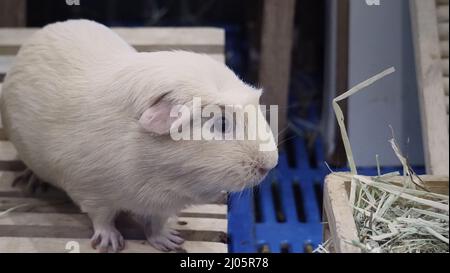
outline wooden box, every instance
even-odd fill
[[[356,225],[352,214],[352,210],[349,202],[350,180],[347,180],[337,174],[330,174],[325,179],[323,204],[324,212],[324,220],[323,241],[331,240],[330,248],[329,251],[339,253],[356,253],[361,252],[359,248],[348,243],[346,241],[358,240],[358,234]],[[428,189],[434,192],[449,195],[449,176],[428,176],[426,175],[421,177]],[[400,182],[401,177],[397,177],[398,181]]]

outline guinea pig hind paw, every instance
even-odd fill
[[[17,177],[15,177],[12,183],[12,187],[15,187],[20,184],[24,182],[27,182],[30,178],[33,173],[32,172],[30,169],[25,169],[24,171],[20,173]]]
[[[124,249],[125,245],[124,239],[120,232],[114,228],[106,229],[96,230],[91,240],[91,245],[94,249],[98,248],[100,253],[106,253],[110,251],[114,252],[118,252]]]
[[[26,188],[24,189],[29,193],[33,194],[39,189],[43,192],[47,191],[48,187],[48,184],[38,178],[30,169],[26,169],[19,175],[13,180],[12,185],[14,187],[18,186],[20,184],[24,184]]]
[[[184,239],[180,237],[180,235],[178,231],[169,229],[171,230],[165,230],[161,233],[153,235],[150,236],[147,240],[151,246],[152,246],[157,249],[165,252],[179,250],[183,247],[180,246],[184,243]]]

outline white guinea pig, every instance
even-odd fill
[[[145,53],[138,53],[115,33],[103,25],[87,20],[70,20],[49,25],[38,31],[22,46],[4,81],[1,102],[1,114],[6,133],[17,149],[21,159],[36,177],[62,189],[89,215],[94,227],[93,245],[103,251],[118,251],[124,247],[124,239],[113,223],[118,212],[127,211],[140,217],[143,221],[148,242],[156,248],[165,251],[177,249],[183,242],[178,233],[165,227],[168,218],[187,206],[211,201],[225,191],[237,191],[260,182],[269,170],[277,164],[278,158],[276,146],[270,151],[259,151],[259,140],[203,141],[174,140],[169,134],[170,108],[177,104],[187,104],[195,97],[200,97],[204,105],[258,105],[261,92],[245,84],[226,66],[205,55],[180,51]]]

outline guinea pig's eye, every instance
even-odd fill
[[[216,130],[220,130],[222,134],[223,133],[227,133],[231,131],[232,125],[228,118],[224,116],[222,116],[218,118],[215,120],[214,128],[215,126]]]

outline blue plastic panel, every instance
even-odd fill
[[[287,156],[285,152],[281,153],[278,165],[260,185],[257,189],[248,189],[241,193],[231,194],[229,198],[229,251],[241,253],[256,252],[292,252],[299,253],[310,251],[318,246],[322,241],[322,226],[321,221],[323,182],[325,177],[329,172],[324,163],[322,147],[319,140],[315,145],[313,151],[315,153],[314,162],[309,159],[305,143],[302,139],[295,139],[296,167],[292,168],[288,166]],[[359,173],[367,175],[377,175],[376,167],[372,168],[358,169]],[[383,168],[382,173],[402,170],[398,168]],[[424,167],[414,168],[418,174],[424,173]],[[345,169],[335,171],[347,171]]]

